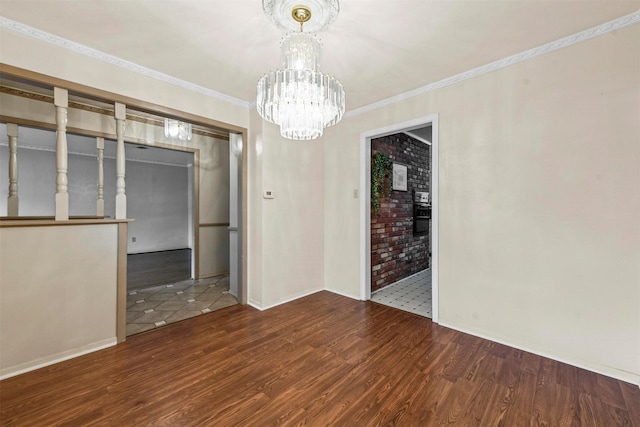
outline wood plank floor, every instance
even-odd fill
[[[147,253],[133,254],[127,255],[127,290],[129,291],[142,289],[186,280],[191,277],[191,249],[178,249],[172,250]]]
[[[149,425],[168,426],[258,426],[283,425],[334,426],[640,426],[640,389],[636,386],[432,324],[431,320],[370,302],[356,301],[327,292],[321,292],[263,312],[244,306],[235,306],[128,338],[126,343],[0,382],[0,423],[4,426],[94,425],[117,426]]]

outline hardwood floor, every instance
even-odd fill
[[[129,291],[147,288],[155,286],[167,284],[189,279],[191,276],[191,255],[192,251],[189,249],[178,249],[174,250],[137,254],[131,254],[127,256],[127,290]]]
[[[128,338],[126,343],[0,382],[0,423],[4,426],[84,425],[233,426],[303,425],[316,426],[436,426],[640,426],[640,389],[636,386],[432,324],[429,319],[370,302],[356,301],[324,291],[263,312],[244,306],[234,306]]]

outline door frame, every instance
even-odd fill
[[[151,148],[161,148],[181,152],[191,153],[193,156],[193,163],[186,168],[189,175],[187,181],[187,190],[190,195],[190,201],[188,197],[188,211],[189,219],[192,223],[192,227],[188,229],[188,239],[192,244],[191,251],[190,278],[195,279],[199,278],[199,215],[199,205],[200,201],[199,182],[200,169],[199,165],[200,149],[198,148],[175,145],[168,143],[143,141],[130,138],[126,138],[124,144],[130,144],[144,146]],[[131,237],[127,236],[127,243]],[[105,137],[105,139],[113,139]]]
[[[384,127],[362,132],[360,138],[360,162],[361,180],[360,187],[363,192],[360,207],[361,226],[360,253],[360,300],[371,300],[371,204],[370,200],[371,188],[370,178],[371,172],[370,160],[371,156],[371,140],[376,138],[412,130],[429,125],[432,125],[431,158],[431,172],[432,222],[431,245],[432,301],[432,321],[438,324],[439,314],[439,196],[439,134],[438,127],[439,115],[437,113]]]

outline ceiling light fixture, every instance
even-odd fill
[[[263,0],[263,10],[276,26],[287,31],[299,31],[286,34],[281,43],[281,61],[284,68],[264,75],[259,81],[257,87],[257,110],[265,120],[279,125],[281,134],[285,138],[299,140],[313,140],[323,135],[323,128],[337,123],[342,119],[345,109],[345,94],[342,84],[333,77],[319,71],[321,45],[317,38],[311,33],[323,30],[336,19],[339,9],[338,0]],[[304,33],[302,26],[306,24],[308,33]]]
[[[165,118],[165,122],[164,133],[165,137],[176,138],[183,140],[192,140],[192,126],[190,123],[182,122],[178,120]]]

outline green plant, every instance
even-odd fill
[[[371,206],[373,214],[377,214],[381,199],[383,199],[389,196],[391,192],[392,161],[385,153],[377,152],[371,156]]]

